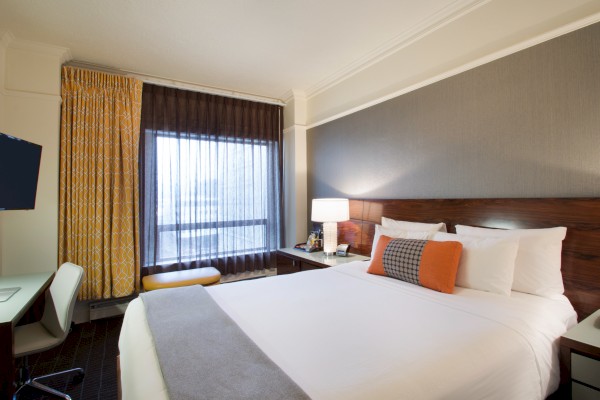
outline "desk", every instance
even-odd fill
[[[53,272],[45,272],[33,274],[9,276],[0,276],[0,288],[21,287],[21,289],[5,302],[0,302],[0,399],[6,399],[11,398],[14,391],[13,383],[15,379],[15,361],[13,355],[13,347],[14,343],[13,330],[17,323],[40,295],[47,289],[51,282],[54,274]]]

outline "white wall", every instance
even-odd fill
[[[60,91],[61,64],[69,57],[69,49],[21,40],[5,32],[0,43],[0,131],[42,145],[42,155],[35,209],[28,211],[4,211],[0,213],[0,275],[9,275],[56,270],[58,254],[58,183],[59,171]]]
[[[294,91],[293,96],[286,104],[284,111],[284,136],[284,202],[285,246],[290,247],[295,244],[306,240],[308,228],[307,213],[307,179],[306,126],[306,99],[303,92]]]

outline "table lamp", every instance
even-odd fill
[[[340,222],[349,220],[349,199],[333,198],[325,198],[321,199],[312,199],[312,207],[311,220],[315,222],[323,222],[323,250],[326,255],[330,255],[336,253],[337,243],[337,222]]]

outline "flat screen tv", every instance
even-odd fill
[[[41,146],[6,134],[0,133],[0,210],[21,210],[34,209],[42,148]]]

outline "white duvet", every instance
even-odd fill
[[[549,299],[513,291],[510,297],[457,287],[451,296],[389,278],[367,274],[368,262],[354,262],[336,267],[206,288],[215,300],[265,353],[287,373],[312,399],[543,399],[557,388],[559,379],[558,338],[576,322],[576,314],[565,296]],[[136,298],[127,309],[119,342],[123,399],[168,399],[141,300]],[[202,392],[202,377],[198,377],[199,394]]]

